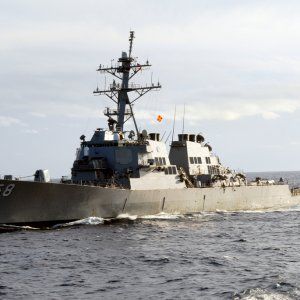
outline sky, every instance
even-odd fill
[[[40,0],[0,0],[0,135],[0,175],[9,174],[24,176],[33,174],[36,169],[48,169],[53,178],[69,174],[82,133],[90,138],[97,127],[106,127],[106,121],[102,113],[105,107],[113,106],[109,99],[92,93],[97,86],[102,87],[110,82],[110,77],[95,72],[99,64],[109,65],[118,59],[122,51],[128,51],[129,30],[135,30],[133,54],[142,63],[148,59],[153,67],[133,79],[136,84],[159,80],[163,89],[148,94],[135,103],[134,109],[139,128],[159,132],[167,137],[172,129],[172,121],[176,105],[175,133],[182,133],[183,108],[185,104],[185,132],[203,133],[222,163],[236,170],[249,171],[267,171],[300,170],[300,1],[238,1],[226,0],[148,1]],[[155,120],[158,114],[164,116],[161,124]]]

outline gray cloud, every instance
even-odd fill
[[[12,2],[4,1],[0,2],[0,61],[1,65],[0,76],[0,128],[2,137],[10,141],[11,147],[18,148],[20,143],[26,144],[16,159],[10,148],[4,148],[2,157],[9,157],[14,166],[1,159],[0,166],[7,172],[11,169],[26,173],[43,161],[42,157],[48,157],[56,175],[67,172],[72,162],[74,149],[78,143],[78,136],[83,132],[90,135],[94,128],[106,126],[101,111],[111,103],[102,97],[93,97],[92,92],[96,85],[103,86],[105,79],[94,72],[99,63],[110,64],[110,60],[119,56],[122,50],[128,50],[128,29],[136,30],[134,53],[143,61],[149,58],[153,65],[153,79],[162,81],[162,92],[150,94],[139,101],[135,108],[140,126],[159,131],[169,130],[172,126],[173,112],[176,103],[178,111],[178,123],[182,116],[182,106],[186,104],[187,130],[207,132],[229,165],[250,170],[287,169],[300,168],[293,160],[281,164],[282,156],[295,158],[298,148],[295,128],[299,126],[300,72],[300,23],[299,12],[300,5],[296,0],[285,4],[281,1],[184,1],[116,1],[39,1],[35,0],[21,1],[16,0]],[[278,132],[289,146],[267,159],[259,152],[274,144],[273,132]],[[255,136],[256,142],[249,144],[245,131],[263,132]],[[164,128],[154,120],[159,112],[164,115]],[[40,143],[61,145],[63,152],[51,146],[41,149]],[[141,82],[147,82],[152,75],[148,72],[141,75]],[[242,142],[232,148],[231,141],[237,139]],[[226,134],[226,140],[221,134],[222,128]],[[27,143],[30,136],[35,142]],[[23,156],[32,158],[25,162]]]
[[[16,118],[12,117],[4,116],[0,116],[0,127],[7,127],[15,125],[20,125],[24,126],[24,123],[20,120]]]

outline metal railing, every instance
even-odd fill
[[[292,188],[291,190],[292,196],[296,196],[300,195],[300,188],[298,187],[296,188]]]

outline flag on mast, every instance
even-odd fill
[[[160,122],[163,120],[163,117],[160,115],[157,116],[157,121]]]

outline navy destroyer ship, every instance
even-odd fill
[[[140,65],[132,55],[134,32],[130,31],[129,51],[122,53],[115,66],[107,66],[100,65],[97,71],[111,75],[115,78],[109,86],[102,89],[96,88],[93,94],[108,96],[114,104],[114,108],[105,108],[104,114],[107,118],[107,129],[96,129],[91,139],[87,139],[83,134],[80,138],[81,141],[71,171],[71,179],[64,178],[59,182],[51,182],[47,171],[37,170],[33,180],[22,180],[8,176],[0,180],[0,224],[39,224],[58,223],[77,220],[93,216],[105,218],[114,218],[122,214],[141,216],[164,213],[171,214],[182,214],[221,211],[236,211],[281,209],[300,204],[299,189],[290,190],[288,185],[278,182],[258,179],[250,183],[243,174],[237,173],[222,165],[218,157],[213,154],[211,146],[206,143],[203,134],[185,133],[179,134],[177,139],[172,141],[169,149],[158,133],[149,133],[145,130],[140,131],[132,106],[143,96],[152,90],[161,89],[160,83],[142,86],[131,83],[131,79],[144,69],[151,66],[148,61]],[[124,130],[127,120],[132,120],[133,128]]]

